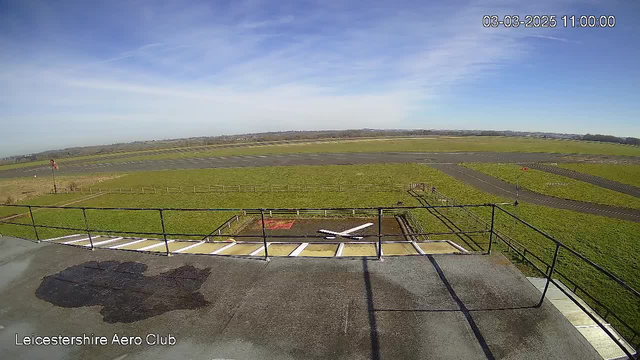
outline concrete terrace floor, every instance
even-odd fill
[[[441,255],[388,258],[383,261],[334,259],[277,259],[266,261],[191,255],[164,256],[113,250],[88,250],[52,244],[38,244],[0,236],[0,352],[12,359],[178,359],[592,359],[600,359],[597,353],[575,328],[547,301],[538,309],[539,291],[502,255]],[[15,346],[16,335],[103,335],[111,339],[114,334],[145,337],[149,333],[176,336],[175,346]]]

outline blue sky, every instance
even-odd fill
[[[419,1],[224,1],[0,1],[0,156],[73,146],[141,140],[283,130],[369,128],[499,129],[609,134],[640,137],[640,22],[640,2],[636,1]],[[583,29],[483,28],[482,16],[486,14],[557,14],[573,14],[616,15],[615,29]]]

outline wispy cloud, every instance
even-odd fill
[[[0,46],[12,51],[13,56],[0,56],[1,103],[10,105],[0,117],[14,119],[18,116],[46,121],[63,117],[75,124],[88,124],[113,118],[113,128],[129,129],[132,113],[167,125],[166,136],[176,136],[284,129],[304,129],[401,126],[411,114],[443,92],[491,74],[526,55],[532,45],[523,39],[530,36],[563,42],[567,39],[508,29],[486,29],[481,26],[482,15],[489,13],[526,13],[536,10],[534,6],[500,1],[495,3],[473,2],[460,5],[419,6],[410,9],[384,2],[370,4],[334,2],[280,3],[253,1],[233,2],[229,5],[213,5],[208,2],[189,4],[168,1],[160,4],[140,6],[133,2],[111,3],[101,10],[108,17],[79,20],[72,17],[89,5],[78,1],[72,9],[51,7],[42,2],[36,34],[29,39],[0,36]],[[34,20],[27,17],[4,24],[5,34],[17,34],[33,25]],[[64,28],[65,21],[72,21],[76,28]],[[68,115],[83,113],[82,119]],[[146,137],[143,128],[138,134]]]
[[[563,42],[568,43],[572,43],[570,42],[576,43],[580,43],[576,41],[572,41],[566,38],[557,37],[534,34],[536,35],[531,35],[531,37],[537,38],[550,40]]]

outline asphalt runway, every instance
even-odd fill
[[[70,174],[105,172],[121,172],[176,169],[196,169],[219,168],[277,166],[316,165],[340,165],[382,163],[451,163],[470,162],[503,163],[572,162],[576,162],[576,155],[553,154],[547,153],[506,153],[484,152],[439,152],[435,153],[399,152],[390,152],[386,153],[338,153],[292,154],[254,155],[199,158],[189,158],[158,160],[149,160],[114,162],[104,162],[91,164],[83,163],[65,165],[60,168],[59,175]],[[0,178],[22,177],[35,175],[42,176],[49,176],[51,171],[49,165],[7,170],[0,171]],[[621,157],[628,161],[630,157]]]
[[[588,174],[551,165],[543,164],[530,164],[532,165],[527,165],[533,169],[544,171],[550,173],[568,177],[612,190],[640,198],[640,188],[630,185]]]
[[[455,165],[462,162],[531,164],[591,161],[599,159],[618,160],[627,163],[640,163],[640,158],[625,156],[609,156],[539,153],[460,152],[390,152],[386,153],[332,153],[253,155],[204,158],[192,158],[119,162],[106,162],[95,164],[79,164],[62,166],[58,175],[71,174],[162,170],[228,168],[313,165],[343,165],[385,163],[419,163],[432,166],[466,183],[491,193],[515,199],[515,190],[513,185],[475,171]],[[640,211],[632,209],[602,205],[563,199],[523,190],[520,194],[520,200],[546,206],[632,221],[640,222]],[[7,178],[41,176],[49,176],[51,171],[49,165],[0,171],[0,178]],[[613,189],[628,189],[628,185],[609,181],[597,181],[590,178],[593,184]]]
[[[534,192],[521,188],[519,192],[518,198],[520,202],[526,202],[555,208],[575,211],[590,214],[610,217],[629,221],[640,222],[640,210],[596,204],[592,203],[563,199]],[[431,166],[453,177],[488,193],[509,198],[515,201],[516,197],[516,189],[514,185],[490,176],[478,171],[454,164],[432,164]]]

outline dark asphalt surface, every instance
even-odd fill
[[[611,217],[629,221],[640,222],[640,210],[610,206],[558,198],[534,192],[521,188],[518,197],[520,202],[526,202],[555,208],[575,211],[590,214]],[[516,197],[516,189],[515,185],[498,179],[478,171],[454,164],[432,164],[431,166],[457,179],[484,191],[492,194],[509,198],[515,201]]]
[[[578,331],[547,299],[541,307],[536,307],[540,292],[502,255],[450,255],[389,258],[383,261],[318,259],[275,259],[270,262],[205,256],[176,255],[171,257],[109,250],[93,251],[52,244],[36,244],[2,236],[0,259],[0,352],[8,359],[389,359],[568,359],[599,359],[598,354]],[[80,336],[84,334],[107,337],[110,343],[114,336],[142,336],[142,345],[66,346],[16,346],[16,336]],[[175,345],[148,345],[147,334],[175,337]],[[197,306],[182,306],[185,296],[201,298]],[[110,301],[123,301],[121,306],[109,307]],[[65,290],[71,284],[77,284],[72,291]],[[172,289],[181,289],[178,298]],[[131,307],[127,298],[136,299]]]
[[[570,154],[528,153],[466,152],[444,152],[432,153],[392,152],[390,153],[334,153],[255,155],[203,158],[192,158],[161,160],[151,160],[110,163],[68,165],[61,168],[58,174],[73,174],[111,172],[122,172],[179,169],[196,169],[307,165],[342,165],[384,163],[420,163],[430,165],[464,182],[494,194],[515,199],[515,186],[473,170],[455,165],[462,162],[507,163],[528,164],[558,162],[575,162],[581,159],[580,155]],[[541,205],[633,221],[640,222],[640,211],[636,210],[561,199],[524,190],[520,194],[520,200]],[[50,176],[50,166],[16,169],[0,171],[0,178],[43,176]],[[640,159],[624,156],[602,156],[608,160],[618,158],[627,161],[640,161]],[[585,155],[584,159],[594,160],[598,157],[593,155]],[[615,183],[615,187],[622,188],[624,184]],[[614,187],[609,180],[608,188]],[[596,182],[597,186],[603,182]]]
[[[551,165],[543,164],[527,164],[528,167],[554,174],[564,176],[605,188],[640,198],[640,188],[627,184],[580,172]]]

